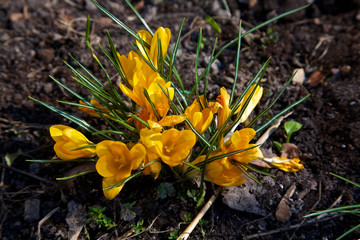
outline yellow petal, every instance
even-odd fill
[[[98,157],[102,157],[104,155],[108,154],[112,154],[110,149],[110,145],[115,141],[107,140],[105,140],[97,144],[96,149],[96,153]]]
[[[164,126],[168,126],[170,127],[178,124],[186,120],[186,115],[184,114],[182,115],[176,115],[166,116],[161,119],[158,123],[159,125]]]
[[[152,38],[153,38],[149,32],[145,30],[141,30],[137,33],[141,39],[150,46]],[[149,55],[149,51],[147,47],[146,48],[146,44],[141,45],[143,44],[140,41],[136,40],[136,44],[138,48],[143,56],[144,57],[148,60],[147,55]],[[144,45],[144,47],[142,46]]]
[[[133,170],[137,169],[144,160],[146,155],[146,151],[145,147],[141,144],[137,143],[133,148],[131,148],[130,152],[132,160],[131,162],[132,164],[132,168]]]
[[[277,168],[286,172],[295,172],[305,168],[304,167],[300,162],[300,159],[298,158],[289,159],[285,158],[275,157],[271,157],[273,158],[264,158],[264,161],[268,163]]]
[[[244,183],[246,179],[240,175],[244,174],[243,173],[239,168],[233,165],[231,165],[231,167],[224,168],[223,162],[224,164],[224,162],[220,159],[207,164],[206,169],[206,179],[218,185],[223,186],[238,186]],[[227,161],[226,158],[225,161]]]
[[[96,169],[99,174],[104,177],[111,177],[116,175],[118,169],[117,168],[117,164],[115,164],[114,160],[114,156],[110,154],[106,154],[108,155],[103,155],[103,156],[99,158],[96,164]]]
[[[54,140],[56,142],[63,141],[63,137],[62,139],[63,134],[63,130],[70,127],[63,125],[54,125],[50,127],[50,132],[51,136]]]
[[[249,116],[260,100],[262,96],[263,92],[263,88],[259,86],[256,87],[256,83],[250,87],[250,88],[247,92],[242,100],[239,105],[235,113],[239,113],[242,108],[244,107],[245,103],[250,96],[255,87],[257,88],[256,89],[248,105],[242,115],[240,119],[240,122],[245,122],[245,121]]]
[[[119,187],[112,188],[108,190],[103,190],[104,194],[104,195],[108,200],[112,200],[118,195],[122,188],[123,188],[124,184]],[[102,187],[103,189],[117,184],[120,183],[116,181],[114,177],[110,177],[108,178],[104,178],[102,182]]]
[[[153,62],[155,67],[158,69],[158,61],[157,63],[158,57],[159,48],[158,50],[159,43],[159,39],[160,40],[162,56],[162,59],[166,59],[165,58],[170,40],[171,36],[171,34],[170,29],[161,27],[157,29],[157,30],[154,34],[154,36],[151,41],[150,56]]]

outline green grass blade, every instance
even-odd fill
[[[42,105],[55,112],[73,122],[81,127],[90,133],[97,132],[98,130],[90,125],[85,121],[84,120],[65,111],[59,109],[53,106],[41,101],[36,99],[29,96],[30,99]],[[100,134],[99,137],[104,138],[102,139],[115,140],[109,136],[102,134]]]
[[[186,101],[186,96],[174,85],[176,84],[171,83],[172,88],[173,87],[180,97],[182,101],[184,106],[186,106],[183,108],[187,108],[189,106],[187,100]]]
[[[242,93],[231,106],[230,109],[232,110],[236,109],[248,91],[255,82],[260,82],[263,75],[264,75],[267,68],[269,64],[270,58],[262,65],[262,66],[255,76],[254,77],[249,83],[245,89]],[[249,99],[251,99],[250,96]]]
[[[199,92],[198,87],[199,83],[198,74],[198,64],[200,51],[202,39],[202,28],[200,28],[198,39],[196,52],[195,61],[195,88],[196,98],[200,104],[199,96]]]
[[[306,100],[310,95],[310,94],[306,96],[292,104],[287,107],[273,117],[263,125],[260,127],[254,130],[258,133],[270,126],[274,121],[296,106]]]
[[[25,160],[29,162],[42,163],[78,163],[91,162],[95,162],[98,160],[92,159],[84,159],[68,160],[57,159],[55,160],[46,160],[36,159],[33,159],[29,160]]]
[[[240,165],[236,165],[246,176],[257,183],[257,184],[261,185],[261,182],[254,176],[249,173],[244,167]]]
[[[217,23],[211,16],[208,15],[206,16],[205,17],[206,22],[210,25],[217,34],[221,34],[221,29]]]
[[[154,34],[151,29],[146,22],[135,8],[129,0],[125,0],[125,1],[131,9],[139,19],[143,25],[144,25],[147,31],[153,36]]]
[[[232,102],[234,97],[236,86],[238,76],[239,64],[241,45],[241,22],[242,24],[241,20],[239,26],[238,38],[238,42],[236,58],[235,73],[233,84],[230,96],[230,105]]]
[[[103,190],[107,190],[117,187],[119,187],[131,180],[143,174],[142,172],[135,172],[137,173],[133,174],[124,181],[118,184],[115,184],[115,185],[104,188],[103,189]]]
[[[86,28],[85,41],[88,42],[89,42],[90,28],[90,16],[88,15],[87,17]]]
[[[357,187],[360,188],[360,184],[352,181],[348,179],[338,175],[330,172],[331,175],[343,180],[351,184],[352,184]]]
[[[96,170],[89,170],[87,171],[82,172],[69,176],[60,178],[56,178],[56,180],[66,180],[77,177],[85,175],[96,172]]]
[[[358,225],[352,228],[337,238],[336,240],[339,240],[345,237],[354,231],[360,228],[360,224],[358,224]]]
[[[214,45],[212,52],[210,56],[209,63],[206,69],[205,71],[204,88],[204,99],[206,99],[207,90],[208,80],[209,72],[210,74],[211,65],[210,63],[214,61],[211,60],[213,59],[217,44],[218,37],[217,39],[216,37]],[[208,107],[207,101],[205,101],[205,107]],[[201,81],[201,77],[200,75],[200,79]]]
[[[122,135],[125,135],[126,133],[121,131],[107,130],[100,130],[102,131],[94,132],[93,135],[106,134]]]
[[[276,176],[267,172],[260,170],[255,167],[251,166],[251,164],[241,164],[248,168],[252,171],[253,171],[260,174],[272,177],[272,178],[276,178]]]
[[[255,77],[254,80],[258,79],[254,88],[247,99],[246,100],[243,107],[241,109],[236,118],[236,120],[231,123],[224,133],[224,137],[225,136],[231,131],[234,131],[240,122],[239,122],[243,114],[247,108],[260,82],[264,75],[269,62],[268,63],[269,59],[263,66],[263,68],[258,72],[259,74],[261,70],[261,75],[262,76],[258,77],[258,73]],[[232,112],[236,111],[237,109],[238,104],[243,100],[243,98],[247,92],[248,92],[252,85],[253,81],[251,81],[244,91],[237,100],[236,99],[234,106],[233,104]]]
[[[57,80],[54,77],[50,76],[49,76],[52,80],[60,86],[62,87],[76,97],[82,101],[88,104],[90,104],[90,102],[85,98],[80,95],[68,87]]]
[[[252,127],[260,118],[270,110],[273,105],[277,102],[280,97],[284,92],[285,90],[291,82],[296,73],[296,71],[286,83],[283,87],[282,89],[272,102],[260,113],[245,127],[249,128]]]
[[[150,128],[149,124],[145,121],[141,119],[141,118],[136,115],[132,113],[129,113],[130,116],[141,123],[146,127],[149,129],[150,129]]]
[[[138,36],[136,35],[134,31],[133,31],[127,26],[112,14],[103,7],[100,4],[93,0],[90,1],[100,10],[111,19],[117,24],[121,27],[133,37],[136,39],[138,39]]]
[[[314,213],[304,216],[305,217],[312,217],[327,213],[330,213],[339,212],[343,210],[353,209],[360,208],[360,207],[359,203],[358,205],[352,205],[339,207],[325,210]]]
[[[205,92],[206,94],[207,82],[207,77],[210,71],[211,66],[213,62],[211,57],[210,59],[207,68],[203,72],[198,78],[198,82],[202,80],[206,73],[206,78],[204,88],[204,95],[206,98]],[[196,88],[196,85],[194,85],[188,96],[187,101],[189,102]],[[216,37],[213,49],[213,53],[216,48],[218,40]]]
[[[185,18],[184,17],[180,26],[176,41],[172,52],[171,55],[169,66],[169,70],[168,74],[167,81],[171,81],[172,74],[174,69],[174,65],[176,58],[177,53],[180,41],[182,30],[185,22]],[[182,85],[183,85],[182,81],[181,84]],[[181,79],[180,80],[181,82]]]
[[[290,11],[286,12],[275,17],[267,21],[252,28],[241,35],[242,38],[251,33],[273,22],[284,17],[294,13],[302,10],[310,6],[310,4],[308,4]],[[226,44],[216,53],[212,62],[214,62],[222,53],[224,51],[228,48],[239,41],[237,37]],[[203,72],[202,75],[205,75],[205,72]]]

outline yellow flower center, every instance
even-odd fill
[[[164,146],[165,152],[169,155],[172,153],[175,147],[175,142],[171,143],[170,145],[166,145]]]

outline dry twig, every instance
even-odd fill
[[[220,193],[222,191],[222,187],[218,187],[214,194],[213,195],[204,206],[198,214],[191,223],[185,230],[177,239],[178,240],[184,240],[188,239],[188,238],[198,223],[200,219],[204,216],[207,211],[212,205],[215,201],[217,197]]]

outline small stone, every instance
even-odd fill
[[[67,206],[68,209],[68,213],[66,217],[66,223],[68,224],[69,228],[69,233],[68,239],[73,240],[77,240],[79,235],[80,235],[82,229],[86,222],[86,213],[82,205],[74,201],[70,201]]]
[[[30,199],[25,201],[24,218],[25,221],[30,222],[36,221],[39,220],[40,206],[40,200],[38,199]]]
[[[38,50],[37,55],[39,59],[46,63],[48,63],[52,62],[55,56],[55,50],[51,48],[47,48],[49,49],[42,49]]]
[[[294,70],[293,75],[296,72],[295,76],[293,77],[292,82],[294,84],[302,85],[305,80],[305,72],[303,68],[299,68]]]
[[[257,191],[260,191],[259,186],[254,182],[248,179],[244,184],[238,187],[225,187],[222,193],[223,197],[223,203],[233,209],[240,211],[242,211],[259,215],[263,216],[267,215],[265,209],[261,207],[259,203],[255,197],[258,194]]]
[[[130,209],[125,207],[121,207],[121,209],[120,216],[121,220],[125,221],[129,221],[133,220],[136,216],[136,213]]]

